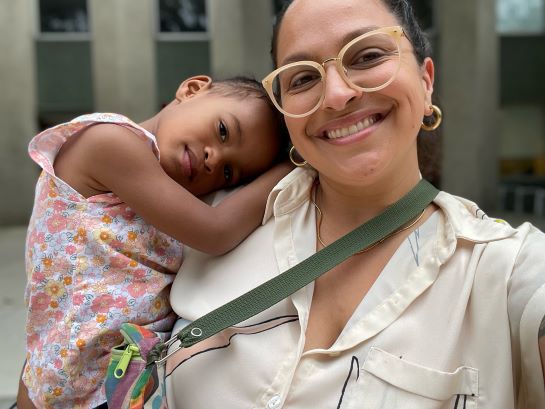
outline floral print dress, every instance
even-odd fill
[[[182,245],[145,222],[114,194],[110,193],[85,198],[62,180],[55,176],[53,166],[56,155],[66,141],[88,127],[98,123],[114,123],[132,130],[137,138],[144,138],[159,160],[159,152],[154,136],[125,117],[115,114],[89,114],[46,130],[35,137],[29,144],[30,157],[44,169],[37,183],[35,201],[26,240],[26,267],[28,282],[25,295],[28,311],[26,330],[27,338],[27,353],[23,379],[29,391],[29,395],[37,407],[74,408],[92,408],[106,402],[103,384],[111,348],[123,341],[118,329],[123,322],[132,322],[156,331],[170,331],[175,318],[168,301],[170,286],[182,260]]]

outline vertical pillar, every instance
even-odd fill
[[[102,112],[114,112],[121,113],[136,121],[145,120],[157,112],[157,90],[155,48],[155,0],[89,0],[92,40],[92,52],[95,110]]]
[[[243,74],[255,76],[259,80],[271,71],[271,61],[269,56],[270,40],[272,32],[272,0],[209,0],[206,5],[209,18],[209,28],[211,36],[211,62],[213,76],[224,77]]]
[[[35,73],[34,30],[36,20],[34,0],[0,0],[0,25],[1,29],[0,42],[0,77],[2,81],[0,96],[0,225],[27,223],[31,211],[35,183],[38,171],[29,158],[27,152],[28,142],[36,132],[36,86]]]
[[[497,126],[499,99],[498,62],[498,37],[495,29],[496,23],[495,0],[435,0],[435,10],[439,33],[438,49],[440,55],[439,68],[441,104],[445,115],[443,134],[442,189],[475,201],[484,209],[494,209],[497,201],[498,163],[498,131]]]

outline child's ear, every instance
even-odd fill
[[[194,96],[201,92],[205,91],[211,88],[212,80],[209,76],[202,75],[189,77],[181,83],[176,93],[176,100],[181,102]]]

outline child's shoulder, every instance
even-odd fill
[[[39,150],[46,148],[58,150],[59,146],[67,142],[71,137],[84,134],[89,135],[99,135],[103,133],[107,135],[115,134],[119,135],[126,134],[129,129],[133,129],[142,134],[146,134],[147,131],[123,115],[110,113],[93,113],[79,116],[67,122],[61,123],[46,129],[41,132],[33,138],[29,145],[30,149]]]
[[[71,120],[70,123],[108,123],[127,124],[132,125],[137,127],[139,126],[129,118],[121,114],[115,113],[105,113],[98,112],[94,113],[91,113],[78,116]]]
[[[91,140],[99,142],[101,141],[106,142],[114,141],[120,138],[124,138],[129,137],[134,135],[134,132],[126,127],[116,123],[100,122],[81,130],[80,135],[84,135],[86,140],[91,141]]]
[[[79,138],[74,139],[73,143],[78,145],[78,148],[74,149],[80,152],[87,157],[93,157],[93,153],[97,157],[126,154],[127,152],[135,149],[138,151],[148,151],[150,141],[143,133],[138,130],[115,123],[103,122],[105,123],[97,123],[81,130],[79,134]],[[107,155],[108,151],[111,154]]]
[[[79,134],[85,134],[89,139],[88,143],[97,143],[111,145],[115,146],[119,144],[136,141],[138,139],[145,141],[153,146],[153,150],[158,150],[155,136],[150,132],[138,124],[123,115],[114,113],[94,113],[80,116],[72,120],[69,124],[84,124]],[[138,138],[134,138],[135,134]]]
[[[29,142],[28,151],[30,156],[34,161],[48,172],[53,174],[53,164],[59,159],[59,155],[68,150],[74,150],[74,146],[80,147],[85,149],[96,145],[103,146],[107,145],[107,139],[128,139],[132,125],[130,122],[125,121],[125,117],[114,114],[87,114],[44,130],[37,135]]]

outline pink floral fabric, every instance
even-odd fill
[[[99,123],[114,123],[132,130],[137,138],[145,138],[159,159],[159,152],[154,136],[125,117],[115,114],[89,114],[42,132],[31,141],[29,148],[30,157],[44,169],[37,183],[34,207],[27,234],[26,249],[26,266],[28,281],[25,297],[28,308],[27,331],[27,362],[22,376],[36,407],[75,408],[93,408],[105,402],[103,387],[110,349],[123,341],[118,329],[123,322],[131,322],[158,331],[170,331],[175,318],[168,301],[170,286],[182,260],[182,244],[148,224],[112,193],[85,198],[63,181],[55,176],[53,165],[56,155],[66,141],[87,127]]]

